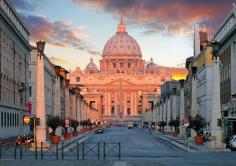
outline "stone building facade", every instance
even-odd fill
[[[220,64],[220,94],[221,100],[222,116],[225,120],[224,131],[225,138],[228,137],[228,139],[231,135],[236,134],[236,73],[236,32],[236,6],[233,2],[233,7],[229,13],[226,17],[224,21],[220,26],[214,37],[216,41],[220,44],[219,52]]]
[[[109,39],[105,45],[100,62],[100,69],[96,66],[92,58],[83,72],[79,67],[69,75],[71,85],[72,84],[81,86],[81,94],[86,102],[90,103],[101,113],[99,118],[105,121],[113,123],[123,123],[130,121],[141,123],[142,114],[145,109],[152,108],[156,105],[158,96],[160,95],[160,87],[166,80],[172,80],[173,75],[176,74],[183,77],[186,75],[186,71],[181,68],[170,68],[156,65],[151,58],[150,62],[143,61],[141,50],[136,40],[128,34],[125,23],[124,23],[122,18],[117,28],[116,34]]]
[[[29,43],[29,31],[16,12],[13,7],[8,0],[1,0],[0,3],[0,138],[14,137],[21,134],[25,133],[27,129],[23,122],[23,117],[27,112],[25,106],[28,102],[28,61],[30,54],[31,49]]]

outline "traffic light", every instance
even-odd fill
[[[36,126],[39,126],[40,124],[40,118],[36,118],[35,116],[35,122]]]
[[[223,127],[222,123],[222,119],[220,118],[218,119],[217,120],[217,126],[221,127],[222,128]]]

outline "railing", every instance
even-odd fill
[[[23,144],[19,145],[15,143],[16,144],[0,144],[0,160],[3,159],[18,159],[23,160],[21,159],[42,160],[64,160],[68,159],[70,160],[99,159],[97,160],[104,158],[102,159],[116,158],[120,159],[121,157],[121,144],[119,143],[84,143],[84,142],[80,144],[78,142],[68,145],[64,145],[64,141],[59,144],[50,144],[46,142],[39,142],[41,143],[31,144]]]

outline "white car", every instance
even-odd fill
[[[232,149],[236,149],[236,135],[233,135],[230,140],[229,143],[229,147]]]

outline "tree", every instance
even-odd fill
[[[206,124],[205,120],[204,118],[197,114],[195,118],[192,118],[190,115],[189,120],[189,128],[190,128],[194,129],[196,133],[198,136],[203,135],[203,129],[205,128]]]
[[[52,128],[53,132],[52,131],[52,135],[55,135],[55,131],[57,127],[63,124],[63,122],[59,116],[50,116],[47,120],[47,126]]]

